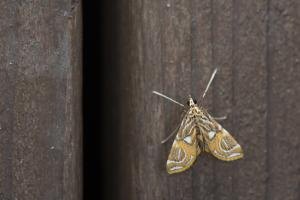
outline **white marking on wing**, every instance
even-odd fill
[[[184,138],[184,141],[188,143],[189,144],[193,143],[192,142],[192,137],[190,136],[188,136]]]
[[[208,136],[210,140],[213,139],[216,133],[215,131],[210,131],[208,134]]]
[[[193,156],[191,154],[190,159],[187,163],[188,164],[193,161]]]
[[[172,171],[184,168],[181,166],[175,166],[170,169]]]
[[[229,158],[241,155],[240,153],[232,153],[232,154],[227,157]]]
[[[180,160],[181,152],[183,150],[179,149],[178,156],[178,160]]]
[[[186,152],[185,154],[184,150],[182,150],[184,154],[184,158],[180,161],[168,160],[167,163],[168,164],[174,163],[179,164],[183,163],[185,161],[186,157]]]
[[[179,169],[182,169],[184,167],[180,166],[175,166],[169,169],[172,171],[177,170]],[[189,161],[185,164],[187,165],[191,163],[192,161],[193,163],[193,158],[194,158],[191,154]],[[174,163],[179,163],[181,162],[172,161],[168,160],[167,163],[167,164]]]

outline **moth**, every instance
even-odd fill
[[[188,109],[179,127],[178,131],[173,133],[177,133],[167,160],[166,168],[168,173],[171,174],[182,172],[186,170],[192,166],[198,156],[205,152],[212,154],[215,157],[224,161],[231,161],[239,159],[243,157],[243,151],[241,147],[228,131],[227,131],[217,122],[216,118],[212,117],[203,107],[197,105],[196,99],[195,101],[190,95],[187,103]],[[158,92],[154,91],[152,92],[174,102],[184,107],[184,105]],[[204,97],[218,69],[215,69],[203,95]],[[163,141],[164,142],[169,139],[173,134]]]

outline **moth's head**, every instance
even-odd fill
[[[187,105],[190,107],[195,106],[197,103],[197,101],[191,97],[191,96],[190,94],[187,102]]]

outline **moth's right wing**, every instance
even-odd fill
[[[218,128],[219,129],[213,130],[205,134],[206,138],[206,143],[208,146],[210,153],[219,159],[225,161],[231,161],[239,159],[243,157],[243,151],[241,147],[233,137],[220,125],[216,122],[214,122]]]
[[[169,174],[178,173],[183,171],[187,169],[193,164],[196,159],[196,158],[200,153],[200,149],[198,145],[197,136],[197,129],[195,126],[189,129],[184,129],[180,128],[175,140],[174,141],[169,155],[168,158],[166,167]],[[182,133],[179,131],[184,131],[189,131],[186,133]],[[182,135],[184,137],[182,138],[178,137],[178,135]]]

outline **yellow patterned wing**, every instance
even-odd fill
[[[173,143],[170,153],[168,157],[167,163],[166,167],[169,174],[178,173],[183,171],[187,169],[193,164],[196,159],[196,158],[200,153],[200,149],[198,145],[197,138],[197,131],[196,127],[192,127],[194,128],[191,128],[189,133],[185,134],[183,138],[178,137],[178,133],[176,138]]]
[[[243,157],[243,151],[241,147],[237,142],[225,129],[220,126],[222,125],[217,124],[218,129],[216,130],[212,130],[204,134],[205,139],[205,143],[206,143],[210,151],[210,153],[219,159],[225,161],[231,161],[239,159]]]

